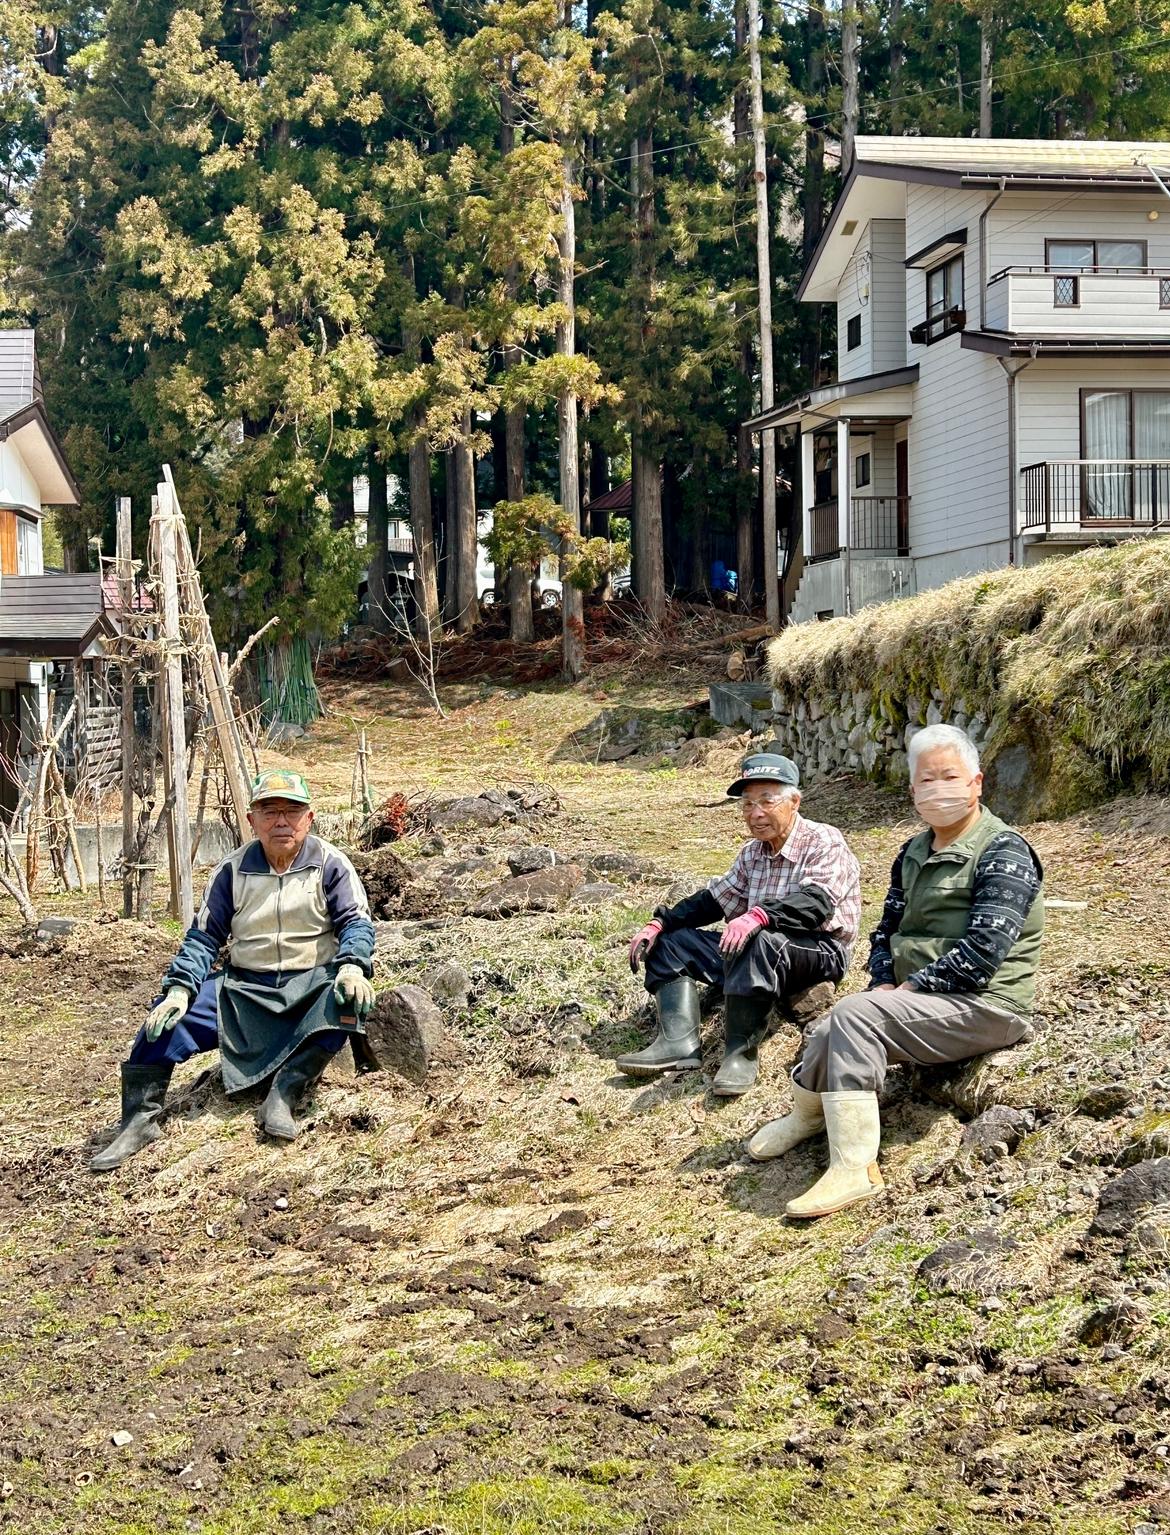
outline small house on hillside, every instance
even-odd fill
[[[802,472],[804,569],[790,615],[795,621],[826,617],[943,584],[956,577],[1170,528],[1170,194],[1170,144],[876,137],[858,137],[854,161],[797,291],[799,301],[837,305],[837,374],[749,423],[797,434]]]
[[[33,331],[26,329],[0,330],[0,813],[14,810],[30,749],[46,721],[50,689],[63,694],[79,687],[80,732],[109,736],[109,701],[101,698],[94,665],[117,626],[99,574],[44,571],[41,517],[47,505],[77,506],[79,490],[45,411]]]

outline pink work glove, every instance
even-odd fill
[[[722,953],[734,955],[740,952],[757,930],[768,925],[768,917],[760,907],[753,907],[745,914],[727,923],[720,940],[719,948]]]
[[[630,944],[629,959],[631,970],[636,974],[647,953],[653,946],[663,929],[662,922],[654,918],[635,934]]]

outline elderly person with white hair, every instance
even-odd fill
[[[829,1137],[830,1167],[808,1192],[786,1204],[790,1217],[824,1216],[880,1192],[884,1184],[877,1165],[880,1136],[878,1094],[890,1063],[944,1064],[1012,1046],[1033,1036],[1030,1019],[1044,918],[1041,863],[1027,841],[981,805],[982,777],[977,749],[956,727],[936,725],[918,732],[909,746],[911,790],[917,814],[927,827],[903,845],[894,862],[881,920],[870,938],[869,990],[843,999],[809,1031],[801,1060],[793,1072],[793,1111],[762,1127],[745,1147],[755,1161],[777,1157],[824,1129]]]
[[[701,1063],[699,983],[721,985],[725,1000],[724,1056],[711,1086],[714,1096],[739,1097],[757,1082],[759,1050],[774,1003],[821,982],[838,983],[846,973],[861,917],[859,865],[839,829],[801,816],[800,772],[795,762],[770,748],[747,757],[727,794],[741,805],[748,837],[728,872],[671,907],[660,906],[630,944],[631,969],[645,962],[645,986],[654,998],[658,1029],[649,1046],[617,1057],[617,1069],[634,1077],[652,1077],[671,1071],[698,1069]]]

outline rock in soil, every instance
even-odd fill
[[[512,877],[518,877],[534,873],[542,869],[554,866],[558,860],[554,851],[550,846],[534,845],[515,850],[506,860]]]
[[[1089,1088],[1081,1097],[1076,1105],[1076,1112],[1087,1117],[1101,1120],[1113,1118],[1124,1112],[1134,1098],[1132,1091],[1121,1083],[1098,1084]]]
[[[1111,1343],[1130,1343],[1145,1329],[1149,1321],[1149,1316],[1144,1306],[1134,1300],[1126,1299],[1100,1309],[1091,1314],[1082,1325],[1078,1334],[1080,1341],[1092,1347],[1099,1347]]]
[[[643,860],[629,854],[617,851],[608,851],[591,856],[588,860],[588,866],[591,873],[622,877],[629,882],[651,881],[658,877],[656,871]]]
[[[571,907],[588,907],[604,904],[621,898],[623,892],[621,887],[607,882],[589,882],[579,885],[568,902]]]
[[[428,977],[428,988],[436,1003],[462,1012],[468,1005],[471,988],[471,979],[468,973],[461,965],[452,961],[444,964]]]
[[[426,1079],[432,1060],[439,1050],[443,1039],[442,1017],[438,1007],[429,994],[417,985],[405,984],[379,995],[367,1024],[367,1041],[382,1070],[394,1070],[411,1082],[421,1085]]]
[[[987,1227],[974,1232],[970,1237],[948,1241],[921,1260],[916,1273],[929,1291],[938,1294],[963,1294],[989,1298],[1010,1287],[1014,1282],[1003,1261],[1016,1249],[1017,1243],[1001,1236],[994,1228]]]
[[[1129,1235],[1156,1210],[1170,1214],[1170,1157],[1161,1157],[1141,1162],[1127,1169],[1105,1184],[1099,1197],[1097,1211],[1088,1231],[1089,1236],[1119,1237]]]
[[[515,819],[517,812],[514,804],[506,799],[502,804],[485,796],[475,797],[464,797],[440,802],[431,808],[429,818],[431,826],[440,830],[471,826],[492,827],[507,819]]]
[[[960,1144],[963,1151],[974,1159],[988,1163],[1013,1154],[1034,1123],[1034,1117],[1006,1105],[996,1105],[979,1116],[963,1130]]]
[[[495,919],[511,917],[525,912],[556,911],[564,907],[575,890],[584,883],[584,873],[577,864],[564,864],[507,880],[487,892],[472,909],[471,915]]]

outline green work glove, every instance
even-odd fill
[[[157,1040],[164,1030],[171,1030],[189,1009],[190,998],[186,989],[180,986],[173,986],[168,991],[162,1001],[157,1004],[148,1015],[146,1022],[146,1036],[151,1041]]]
[[[341,1006],[350,1003],[356,1016],[364,1019],[374,1005],[375,993],[372,983],[368,980],[358,965],[350,963],[341,965],[338,971],[334,989],[334,997]]]

